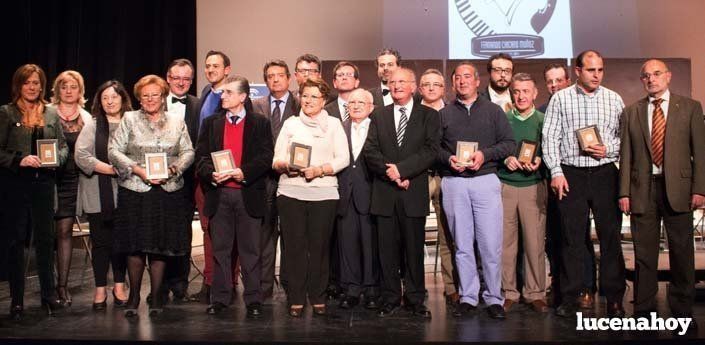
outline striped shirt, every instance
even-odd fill
[[[561,164],[577,167],[595,167],[615,162],[619,159],[620,135],[620,116],[624,108],[623,100],[617,93],[600,85],[591,95],[586,93],[575,84],[556,93],[551,98],[546,111],[544,125],[542,133],[543,137],[544,160],[551,173],[552,177],[563,175]],[[575,130],[596,124],[603,143],[607,148],[606,157],[599,160],[581,152]]]

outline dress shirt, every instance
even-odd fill
[[[382,83],[381,82],[380,91],[382,93],[384,106],[386,106],[393,103],[393,100],[391,96],[391,90],[389,90],[389,88],[386,84]],[[385,96],[383,90],[385,90],[385,89],[390,91]]]
[[[237,113],[232,113],[231,111],[227,111],[226,116],[229,122],[236,125],[238,124],[245,119],[246,113],[246,111],[244,107]],[[233,122],[233,117],[237,118]]]
[[[577,167],[596,167],[615,162],[619,159],[620,137],[620,117],[624,107],[623,99],[615,92],[600,85],[593,93],[589,94],[575,84],[553,94],[549,103],[545,116],[544,128],[542,132],[544,145],[544,160],[551,173],[552,177],[563,175],[561,164]],[[575,131],[580,128],[596,124],[603,143],[606,147],[606,157],[599,160],[581,152]]]
[[[414,101],[412,96],[409,102],[405,105],[399,105],[395,103],[394,106],[394,117],[395,131],[398,131],[399,122],[401,115],[399,109],[403,107],[406,108],[407,125],[407,127],[410,120],[411,115]]]
[[[271,95],[272,94],[269,95],[270,105],[270,114],[265,115],[269,115],[273,114],[274,109],[276,105],[276,100],[280,100],[282,101],[279,105],[281,117],[281,119],[279,120],[283,121],[285,114],[284,112],[289,95],[289,92],[286,92],[282,97],[278,99]]]
[[[511,108],[512,102],[510,93],[508,89],[502,94],[497,93],[491,86],[488,88],[491,101],[501,107],[503,111],[508,112]]]
[[[352,121],[351,124],[351,141],[353,157],[353,161],[357,159],[365,143],[369,127],[371,121],[368,117],[363,120],[359,123]]]
[[[668,109],[670,98],[670,90],[666,90],[660,98],[663,100],[660,106],[663,112],[664,118],[667,124],[668,113]],[[652,102],[658,98],[650,97],[649,95],[648,100],[647,110],[648,118],[649,132],[651,135],[653,118],[654,106]],[[652,174],[659,175],[663,173],[662,168],[652,164]],[[649,140],[649,146],[651,143]]]
[[[166,101],[168,112],[175,116],[177,118],[184,120],[185,118],[186,104],[179,102],[172,102],[172,98],[180,99],[184,99],[188,96],[185,95],[181,97],[177,97],[177,96],[170,92],[169,91]]]
[[[340,97],[337,97],[337,102],[339,109],[339,111],[341,116],[341,120],[345,120],[345,105],[348,103]]]

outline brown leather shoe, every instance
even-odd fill
[[[539,299],[531,302],[530,301],[530,306],[533,311],[540,313],[545,313],[549,311],[549,310],[548,306],[544,300],[540,299]]]
[[[446,303],[448,305],[454,305],[458,303],[459,301],[459,295],[457,292],[453,292],[455,293],[445,295]]]
[[[509,312],[509,311],[515,303],[517,303],[518,302],[510,299],[505,299],[503,306],[503,308],[505,312]]]
[[[594,295],[590,289],[583,289],[580,293],[580,294],[577,300],[578,305],[580,309],[593,309],[594,305]]]

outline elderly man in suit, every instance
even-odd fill
[[[257,317],[261,315],[260,265],[260,234],[265,212],[265,179],[270,170],[270,163],[273,157],[273,142],[271,135],[269,120],[262,115],[247,111],[243,105],[249,94],[249,83],[244,77],[232,76],[226,78],[221,86],[222,110],[210,117],[204,122],[202,132],[197,145],[198,164],[197,169],[205,194],[204,215],[210,217],[210,235],[212,239],[214,262],[214,269],[211,293],[211,304],[207,309],[207,314],[217,314],[223,311],[230,302],[232,291],[232,254],[236,246],[242,265],[244,292],[243,298],[246,304],[248,317]],[[230,150],[234,163],[232,171],[216,171],[210,154],[222,150]]]
[[[631,215],[631,222],[636,264],[636,276],[634,296],[634,311],[636,316],[646,316],[656,311],[657,277],[659,251],[660,225],[663,220],[668,237],[671,281],[668,291],[668,300],[673,317],[692,317],[692,306],[695,294],[693,231],[692,221],[694,209],[702,207],[705,202],[705,125],[703,121],[703,109],[699,102],[670,92],[671,73],[664,61],[653,59],[642,64],[640,78],[647,96],[626,108],[622,116],[621,139],[619,206],[624,213]]]
[[[340,197],[338,207],[337,228],[338,254],[340,271],[340,283],[345,292],[345,296],[338,305],[344,309],[352,308],[360,302],[360,295],[364,294],[364,304],[367,309],[377,309],[377,304],[379,273],[378,253],[376,233],[370,214],[371,176],[368,171],[364,157],[361,153],[367,136],[370,122],[369,115],[374,108],[372,94],[363,89],[354,89],[347,98],[350,112],[350,119],[342,124],[348,138],[348,144],[350,152],[351,164],[338,175],[338,181]]]
[[[348,102],[350,94],[359,86],[359,70],[357,66],[347,61],[340,61],[333,69],[333,85],[339,95],[336,98],[325,106],[325,109],[329,115],[337,118],[344,122],[348,120],[349,116]]]
[[[275,142],[285,120],[292,116],[297,116],[300,108],[299,101],[289,89],[291,75],[287,63],[281,60],[273,60],[266,63],[263,68],[263,76],[269,91],[269,96],[253,100],[253,108],[255,112],[261,114],[270,119],[272,137]],[[272,171],[268,175],[266,181],[266,211],[263,229],[261,235],[261,243],[262,253],[260,258],[261,262],[261,289],[266,302],[273,294],[277,241],[279,237],[278,220],[278,214],[275,201],[279,175]],[[285,271],[282,263],[280,270],[280,280],[282,285],[286,285]],[[282,242],[282,252],[284,247]]]
[[[382,279],[381,307],[377,316],[384,317],[392,315],[399,309],[402,293],[400,271],[404,272],[404,294],[406,305],[415,315],[430,318],[431,314],[424,304],[425,290],[423,256],[425,218],[429,214],[428,171],[435,161],[439,148],[439,116],[436,110],[420,104],[412,98],[416,87],[416,78],[412,69],[400,68],[393,72],[388,82],[394,103],[384,107],[377,107],[371,116],[371,123],[363,153],[373,177],[371,205],[371,213],[377,217],[379,247],[386,249],[380,252]]]

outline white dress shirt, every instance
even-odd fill
[[[497,93],[491,86],[488,87],[489,93],[490,98],[492,102],[498,105],[506,112],[511,109],[512,102],[510,93],[508,89],[502,94]]]
[[[403,107],[406,108],[407,126],[408,128],[408,123],[409,123],[414,101],[412,96],[409,102],[405,105],[402,105],[394,104],[394,117],[395,131],[397,131],[398,130],[399,122],[401,115],[399,109]]]
[[[369,125],[371,121],[369,118],[366,118],[359,123],[352,121],[351,126],[351,141],[353,157],[353,161],[357,160],[358,157],[365,143],[366,139],[368,133]]]
[[[179,119],[184,120],[185,118],[186,105],[180,102],[176,102],[172,103],[172,98],[184,99],[188,96],[185,95],[181,97],[177,97],[177,96],[170,92],[169,93],[166,99],[168,113],[172,115]]]

